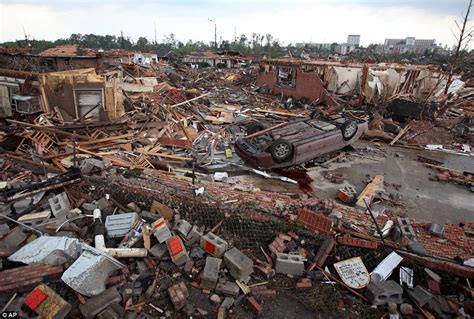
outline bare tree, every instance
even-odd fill
[[[469,0],[469,4],[465,15],[463,21],[461,28],[459,24],[456,20],[455,23],[460,33],[458,37],[453,33],[456,40],[458,42],[456,48],[454,56],[453,56],[451,64],[447,82],[444,93],[447,94],[450,86],[453,80],[453,76],[460,63],[460,56],[461,52],[467,48],[471,40],[473,35],[473,31],[472,27],[467,30],[467,26],[469,19],[470,12],[473,4],[473,0]]]

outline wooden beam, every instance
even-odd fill
[[[262,113],[267,113],[279,115],[291,117],[304,117],[303,115],[295,114],[292,113],[279,111],[265,110],[258,108],[255,110]]]
[[[391,146],[395,144],[405,133],[407,133],[410,128],[411,124],[412,123],[410,123],[406,125],[399,133],[389,144]]]
[[[245,137],[247,138],[251,138],[259,136],[264,134],[275,129],[285,126],[289,123],[287,122],[283,122],[278,124],[260,131],[254,133],[247,136]]]
[[[102,159],[109,160],[113,163],[124,167],[129,167],[134,166],[129,163],[119,160],[102,156],[96,153],[89,151],[89,150],[78,147],[76,147],[76,150],[80,152],[88,154],[93,156],[98,157]]]
[[[119,139],[125,139],[134,135],[130,133],[129,134],[125,134],[121,135],[112,136],[105,138],[87,141],[77,142],[77,144],[82,145],[99,144],[97,143],[107,142]]]
[[[186,101],[178,103],[174,105],[170,106],[170,108],[172,108],[186,104],[190,102],[198,100],[207,96],[211,93],[210,92],[205,94],[204,94]]]
[[[66,136],[83,140],[90,140],[90,137],[88,136],[81,135],[64,131],[50,127],[46,126],[41,126],[24,122],[8,119],[5,120],[10,123],[15,124],[26,127],[30,127],[33,129],[41,131],[51,132],[59,135]]]

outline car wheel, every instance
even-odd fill
[[[354,137],[358,130],[358,126],[357,122],[348,120],[349,121],[344,122],[341,127],[341,131],[343,136],[343,139],[347,141]]]
[[[263,123],[259,122],[254,122],[249,125],[246,130],[247,134],[250,135],[265,129],[266,127]]]
[[[293,150],[292,146],[288,141],[281,139],[274,141],[271,145],[269,149],[272,156],[275,161],[279,163],[283,162],[287,160],[292,156]]]

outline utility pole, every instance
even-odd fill
[[[216,24],[212,19],[208,18],[208,20],[214,24],[214,41],[216,51],[217,49],[217,28]]]
[[[236,30],[236,26],[234,26],[234,42],[237,42]]]
[[[154,37],[155,47],[157,45],[157,41],[156,26],[156,22],[154,22]]]
[[[121,46],[123,50],[124,47],[124,41],[123,32],[121,29],[120,33],[121,31]]]

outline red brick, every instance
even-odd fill
[[[349,246],[359,247],[371,249],[377,249],[378,247],[378,243],[376,242],[360,239],[348,236],[342,236],[338,237],[338,242]]]
[[[276,294],[277,294],[276,290],[272,289],[268,289],[264,286],[257,286],[252,289],[252,295],[258,299],[261,300],[272,300],[276,298]]]
[[[312,287],[312,283],[310,279],[308,278],[303,278],[296,284],[296,288],[299,289],[307,289]]]
[[[260,315],[262,313],[263,309],[263,307],[258,303],[254,297],[247,297],[247,300],[250,306],[257,315]]]

